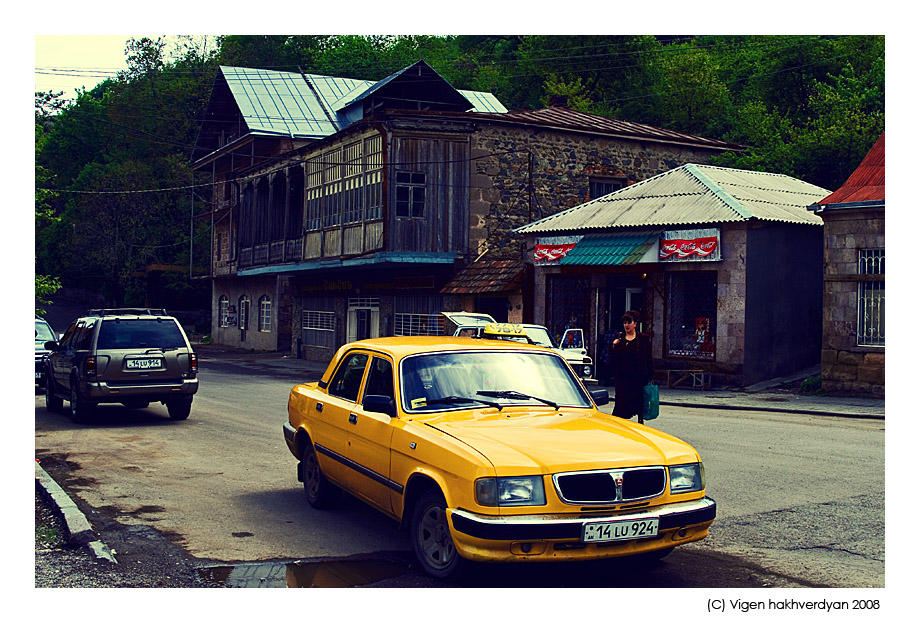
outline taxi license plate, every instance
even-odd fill
[[[653,537],[658,535],[658,518],[653,519],[598,522],[583,524],[583,542],[599,542]]]
[[[162,367],[162,358],[135,358],[135,359],[126,359],[126,369],[137,369],[142,370],[158,368]]]

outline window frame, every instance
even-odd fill
[[[395,199],[394,212],[397,218],[425,219],[427,196],[427,175],[424,171],[406,170],[396,170],[394,182],[395,192]],[[401,191],[405,191],[408,195],[404,198],[400,198]]]
[[[262,333],[271,333],[272,317],[272,302],[271,297],[267,295],[263,295],[259,299],[258,331]]]
[[[885,330],[884,316],[885,290],[885,251],[884,247],[859,249],[857,273],[860,278],[857,291],[856,346],[862,348],[884,348],[885,344],[884,328]]]

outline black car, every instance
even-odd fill
[[[37,316],[35,318],[35,384],[42,389],[45,385],[44,360],[49,351],[44,344],[49,341],[55,341],[59,338],[48,322]]]

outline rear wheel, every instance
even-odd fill
[[[439,491],[432,490],[423,494],[414,507],[411,520],[410,537],[416,557],[425,571],[430,575],[443,579],[453,576],[459,571],[462,560],[454,545],[447,522],[446,503]]]
[[[304,488],[309,504],[313,507],[321,509],[330,507],[339,497],[340,489],[328,481],[322,472],[318,463],[317,456],[312,443],[308,440],[302,453],[301,469]]]
[[[94,411],[96,406],[94,402],[82,396],[80,392],[76,378],[71,379],[70,404],[70,410],[73,421],[77,423],[86,423],[90,418]]]
[[[192,403],[191,399],[187,400],[170,400],[166,402],[166,405],[170,418],[174,420],[186,420],[189,416]]]

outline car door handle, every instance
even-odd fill
[[[349,423],[354,424],[358,423],[357,422],[357,415],[353,413],[349,415]]]

